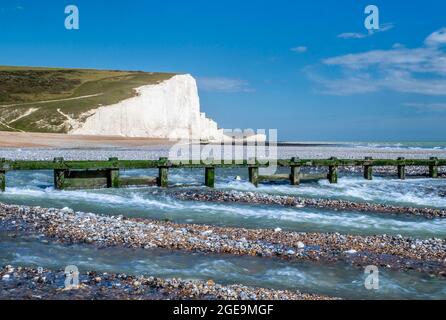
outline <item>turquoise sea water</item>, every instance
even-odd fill
[[[400,149],[415,150],[446,150],[446,141],[367,141],[338,141],[334,142],[321,142],[321,144],[329,144],[337,146],[342,146],[364,148],[389,149],[394,148]],[[308,144],[315,144],[312,142],[308,142]]]

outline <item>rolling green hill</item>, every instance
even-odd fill
[[[0,131],[7,131],[43,132],[64,133],[71,129],[66,126],[67,117],[82,120],[86,112],[102,106],[114,104],[136,95],[135,88],[150,84],[156,84],[169,79],[176,74],[170,73],[151,73],[134,71],[130,72],[124,71],[113,71],[78,69],[15,67],[0,66]]]

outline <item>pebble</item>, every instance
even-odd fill
[[[61,212],[71,214],[75,213],[74,212],[74,210],[70,208],[66,207],[65,206],[62,210],[61,208]]]
[[[434,239],[423,240],[404,237],[382,235],[370,236],[342,235],[338,233],[320,233],[278,232],[272,229],[252,229],[221,227],[205,225],[183,224],[139,218],[118,219],[114,216],[77,212],[72,215],[61,210],[0,204],[0,224],[11,228],[11,221],[16,221],[15,229],[31,231],[44,235],[48,238],[65,243],[88,243],[102,247],[120,246],[135,248],[148,248],[155,247],[170,250],[183,250],[204,253],[270,257],[305,260],[333,262],[342,260],[352,262],[359,266],[376,265],[389,265],[391,269],[410,270],[414,269],[435,274],[442,274],[446,271],[443,262],[446,258],[446,240]],[[312,249],[305,250],[305,254],[295,254],[307,247]],[[350,253],[348,259],[343,253]],[[362,255],[353,255],[358,252]]]
[[[269,205],[276,205],[297,208],[307,207],[318,208],[326,208],[334,210],[342,210],[366,212],[381,214],[398,214],[412,216],[420,216],[428,219],[441,218],[446,218],[446,209],[427,208],[415,207],[405,207],[383,204],[360,202],[356,202],[334,199],[325,199],[305,198],[289,196],[273,195],[262,193],[236,191],[214,190],[189,190],[185,191],[172,191],[171,195],[181,200],[185,200],[215,202],[242,203]]]
[[[278,290],[246,286],[237,284],[229,285],[216,284],[213,280],[203,281],[199,280],[165,279],[148,276],[132,276],[124,274],[103,273],[103,278],[99,282],[95,271],[89,271],[79,275],[82,284],[78,290],[66,290],[63,286],[65,275],[63,270],[56,271],[44,270],[45,276],[52,275],[56,281],[48,282],[41,282],[37,284],[32,279],[39,277],[39,270],[20,266],[17,275],[10,279],[7,268],[0,268],[0,276],[3,280],[8,279],[11,283],[4,287],[0,284],[0,296],[4,299],[10,299],[21,300],[25,299],[46,300],[101,299],[139,300],[144,299],[150,300],[157,299],[180,300],[188,299],[213,300],[339,300],[335,298],[319,295],[303,293],[289,290]],[[9,290],[12,285],[15,290]],[[35,293],[38,287],[38,294]]]

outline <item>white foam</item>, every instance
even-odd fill
[[[271,194],[302,196],[318,198],[326,198],[343,199],[359,201],[371,201],[381,203],[400,204],[436,207],[439,208],[446,208],[446,197],[440,195],[435,191],[446,190],[446,180],[442,179],[435,180],[431,179],[410,179],[402,181],[401,180],[381,178],[377,177],[370,181],[357,177],[343,177],[339,179],[338,184],[331,184],[325,180],[321,180],[317,183],[305,183],[297,187],[286,185],[268,185],[262,184],[256,189],[251,183],[244,181],[229,181],[224,183],[220,183],[216,186],[223,189],[231,189],[243,191],[260,192]]]

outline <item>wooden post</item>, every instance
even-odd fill
[[[54,172],[54,185],[56,190],[62,190],[64,189],[65,181],[65,174],[66,170],[62,169],[55,169]]]
[[[367,180],[372,180],[373,178],[373,166],[371,165],[364,165],[364,178]],[[371,157],[366,157],[365,160],[373,160],[373,158]]]
[[[430,165],[429,166],[429,174],[430,178],[438,178],[438,158],[436,157],[431,157],[430,160],[434,162]]]
[[[4,192],[6,189],[6,174],[5,170],[0,169],[0,192]]]
[[[205,184],[207,187],[214,188],[215,186],[215,167],[206,167],[205,170]]]
[[[406,178],[406,166],[401,164],[397,166],[398,174],[398,178],[402,180],[405,180]],[[406,159],[403,157],[399,157],[398,159],[399,161],[403,161]]]
[[[159,166],[159,170],[158,183],[158,187],[167,188],[168,186],[168,165],[167,163],[168,159],[166,158],[162,158],[158,159],[162,162],[163,162],[163,164]]]
[[[62,190],[64,189],[65,179],[65,175],[66,169],[55,169],[54,172],[54,186],[56,190]],[[64,160],[64,158],[62,157],[58,157],[54,158],[53,162],[58,163],[62,163]]]
[[[6,171],[4,166],[5,158],[1,158],[0,161],[0,192],[4,192],[6,189]]]
[[[120,176],[119,169],[110,169],[109,171],[108,169],[107,186],[109,188],[118,188],[120,187],[119,178]]]
[[[299,158],[297,157],[293,157],[291,160],[291,168],[290,181],[291,185],[300,185],[300,166],[296,164],[297,165],[292,164],[298,162]]]
[[[338,183],[338,165],[336,164],[329,166],[329,168],[328,179],[330,183],[334,184]],[[333,157],[329,159],[332,160],[337,160],[337,158]]]
[[[110,188],[119,188],[120,186],[119,179],[120,175],[119,168],[112,168],[108,170],[107,177],[107,187]],[[117,162],[118,160],[118,158],[109,158],[109,161],[112,162]]]
[[[250,166],[249,168],[248,166],[249,174],[249,180],[254,186],[258,187],[259,179],[259,168],[254,166]]]

